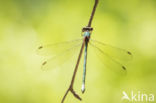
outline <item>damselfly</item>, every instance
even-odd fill
[[[113,68],[118,69],[124,71],[126,71],[126,67],[122,65],[119,61],[122,59],[123,60],[127,60],[131,59],[132,55],[129,51],[112,46],[98,41],[91,39],[91,36],[93,29],[91,26],[92,21],[98,2],[98,0],[95,0],[95,4],[93,8],[93,10],[91,16],[89,20],[88,26],[84,27],[82,30],[82,39],[78,39],[76,40],[59,43],[50,45],[41,46],[38,48],[38,52],[41,53],[46,54],[47,51],[51,50],[57,52],[58,56],[55,56],[43,62],[42,67],[42,69],[52,68],[52,66],[54,67],[58,65],[58,64],[53,61],[60,61],[60,63],[65,62],[64,54],[71,55],[72,55],[72,50],[80,46],[81,46],[77,61],[72,78],[71,83],[64,96],[61,103],[63,103],[69,91],[78,99],[81,100],[81,97],[74,91],[73,86],[80,61],[81,58],[84,51],[84,55],[83,74],[82,85],[81,90],[83,94],[85,91],[86,70],[87,60],[87,56],[88,46],[91,46],[99,55],[100,53],[100,57],[104,63],[108,68]],[[48,64],[52,62],[51,67],[48,67]],[[57,59],[59,58],[60,60]]]

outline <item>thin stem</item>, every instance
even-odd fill
[[[83,44],[82,44],[78,58],[74,71],[70,85],[65,94],[61,102],[62,103],[63,103],[66,97],[69,92],[70,91],[77,99],[82,100],[81,97],[77,94],[76,93],[73,88],[73,86],[75,79],[78,68],[79,64],[82,54],[84,48],[85,42],[85,38],[83,41]]]
[[[98,5],[99,0],[95,0],[95,2],[91,15],[89,20],[88,25],[87,27],[91,27],[91,25],[95,12],[95,11],[97,7],[97,3]]]
[[[65,94],[61,102],[62,103],[63,103],[67,95],[70,90],[71,89],[68,89]]]
[[[79,64],[82,54],[85,44],[85,39],[84,37],[83,43],[81,47],[79,55],[77,61],[74,71],[70,85],[65,94],[61,102],[61,103],[65,103],[63,102],[65,101],[67,94],[68,96],[69,90],[75,97],[76,98],[80,100],[82,100],[80,96],[74,91],[73,87],[75,79]],[[91,27],[91,25],[95,12],[95,11],[97,7],[98,1],[100,0],[95,0],[95,2],[91,15],[89,20],[88,25],[87,27]]]

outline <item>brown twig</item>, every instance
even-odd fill
[[[61,102],[62,103],[64,103],[65,99],[69,92],[71,92],[74,96],[76,98],[80,100],[81,101],[82,100],[80,96],[74,91],[73,87],[75,79],[79,64],[81,58],[85,43],[85,38],[83,41],[83,44],[82,44],[78,58],[74,71],[70,85],[65,94]],[[91,25],[95,12],[98,2],[98,0],[95,0],[95,2],[91,15],[89,20],[88,25],[87,27],[91,27]]]
[[[85,42],[85,40],[84,40],[82,45],[80,51],[76,65],[74,71],[70,85],[65,94],[61,102],[62,103],[63,103],[66,97],[69,92],[70,91],[77,99],[82,100],[81,97],[77,94],[76,93],[73,88],[73,86],[75,79],[78,68],[79,64],[82,54],[84,48]]]
[[[91,27],[91,24],[96,10],[98,2],[99,2],[99,0],[95,0],[95,2],[91,15],[89,20],[88,25],[87,27]]]

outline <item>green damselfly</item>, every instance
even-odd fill
[[[61,57],[62,59],[64,56],[64,54],[72,55],[72,50],[80,46],[81,46],[77,61],[72,78],[71,83],[64,96],[61,103],[63,103],[66,97],[69,92],[70,91],[77,99],[82,100],[80,96],[74,91],[73,86],[80,61],[81,58],[84,51],[84,59],[83,70],[82,85],[81,90],[83,94],[85,91],[86,70],[87,60],[87,56],[88,46],[91,46],[97,53],[101,55],[102,60],[108,68],[113,68],[120,69],[124,71],[126,71],[126,67],[122,65],[119,61],[120,59],[127,60],[131,59],[132,58],[132,54],[129,51],[106,44],[95,40],[91,39],[91,34],[93,30],[93,29],[91,26],[91,25],[95,12],[98,2],[98,0],[95,0],[95,2],[90,18],[87,26],[82,29],[82,34],[83,38],[81,39],[59,43],[54,44],[50,45],[41,46],[38,48],[38,52],[41,53],[46,54],[46,51],[50,50],[55,51],[56,51],[59,56],[55,56],[43,62],[42,67],[42,69],[52,68],[53,67],[48,67],[49,62],[54,63],[52,66],[56,66],[59,64],[55,64],[54,61],[57,60]],[[65,58],[59,61],[61,61],[62,62],[66,61]],[[122,55],[124,56],[121,56]]]

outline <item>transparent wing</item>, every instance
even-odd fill
[[[37,50],[37,54],[44,56],[49,56],[53,57],[71,48],[81,43],[82,39],[77,39],[75,40],[62,42],[51,44],[39,46]]]
[[[110,56],[118,61],[123,62],[128,61],[132,59],[132,53],[126,50],[119,48],[115,47],[111,45],[106,44],[95,40],[93,40],[91,38],[90,43],[95,45],[97,47],[101,49],[99,50],[101,50],[106,54]]]
[[[108,48],[112,48],[110,49],[115,50],[119,52],[120,50],[121,52],[121,54],[124,50],[117,48],[111,47],[113,46],[109,47],[110,46],[106,45],[99,43],[94,42],[94,45],[93,42],[88,43],[90,44],[90,45],[94,50],[99,57],[101,61],[104,65],[105,66],[111,69],[116,72],[121,74],[125,74],[126,72],[126,67],[120,63],[117,59],[114,58],[115,55],[112,56],[108,51],[106,52],[104,51],[105,49],[101,47],[101,48],[98,46],[101,45],[102,47],[102,45],[106,48],[107,47]],[[95,45],[98,44],[99,44],[99,45]]]
[[[82,43],[82,39],[78,39],[78,40],[69,41],[60,43],[53,44],[44,46],[40,46],[38,49],[38,53],[42,55],[50,55],[49,59],[45,60],[42,64],[41,69],[44,70],[48,70],[54,68],[63,64],[69,60],[69,58],[70,60],[72,56],[78,52]]]

